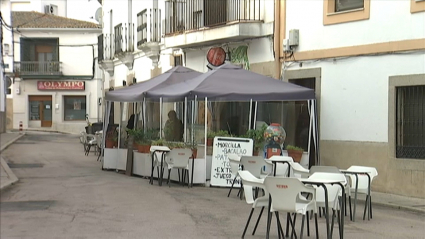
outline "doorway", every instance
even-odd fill
[[[308,132],[310,120],[310,116],[308,111],[307,106],[305,101],[296,101],[295,104],[296,123],[295,132],[295,145],[307,149],[308,147],[308,139],[309,137]],[[289,82],[297,85],[312,89],[316,91],[316,79],[312,77],[310,78],[306,78],[290,79]],[[313,166],[317,160],[316,157],[315,147],[313,142],[311,142],[310,146],[309,167]],[[313,137],[313,132],[310,132],[310,136]]]
[[[51,127],[52,125],[52,96],[29,96],[29,120],[35,122],[39,121],[40,128],[41,127]]]

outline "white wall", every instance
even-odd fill
[[[41,91],[37,89],[37,80],[24,80],[17,83],[21,89],[21,93],[19,95],[14,93],[13,108],[14,113],[13,120],[13,128],[19,128],[19,122],[22,121],[24,128],[35,127],[37,122],[29,122],[29,95],[48,95],[52,96],[52,104],[53,108],[52,115],[52,121],[53,123],[51,129],[71,133],[77,133],[83,130],[86,125],[86,121],[64,121],[64,96],[70,96],[74,95],[79,96],[83,95],[86,96],[86,113],[89,114],[89,118],[90,122],[97,122],[97,99],[101,93],[98,94],[97,90],[98,86],[98,81],[94,79],[94,80],[85,81],[85,90],[83,91]],[[55,109],[55,104],[59,104],[59,109]]]
[[[367,44],[412,39],[425,38],[425,13],[420,13],[410,14],[410,8],[411,1],[405,0],[371,0],[370,7],[370,19],[366,20],[323,26],[323,1],[311,0],[305,0],[301,1],[295,0],[287,0],[286,11],[286,36],[291,29],[299,29],[299,45],[296,51],[305,51],[318,49]]]
[[[59,44],[61,45],[59,48],[59,61],[62,62],[62,71],[64,75],[81,76],[91,76],[93,73],[93,60],[97,55],[96,48],[93,56],[93,50],[91,46],[75,46],[76,45],[86,45],[97,44],[97,37],[98,33],[91,33],[73,32],[53,31],[49,32],[39,31],[29,31],[21,30],[25,37],[32,38],[40,37],[41,38],[59,38]],[[20,61],[20,48],[19,44],[15,44],[15,61]],[[20,36],[17,32],[15,35],[15,41],[19,42]],[[74,46],[68,46],[73,44]]]
[[[321,68],[320,129],[320,136],[322,140],[338,140],[374,142],[388,142],[388,93],[389,77],[396,75],[425,74],[425,53],[417,53],[415,54],[404,54],[351,58],[334,62],[330,61],[321,61],[316,63],[306,64],[301,68],[297,65],[288,69]]]

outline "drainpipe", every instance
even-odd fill
[[[275,64],[276,78],[280,80],[281,74],[280,76],[281,71],[280,56],[281,47],[280,34],[280,26],[281,22],[280,13],[280,5],[281,0],[275,0],[275,4],[274,21],[274,50]]]
[[[128,0],[128,22],[129,26],[131,25],[132,21],[132,0]]]

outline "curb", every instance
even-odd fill
[[[375,202],[372,198],[372,204],[379,205],[384,207],[388,207],[390,208],[404,210],[418,213],[425,214],[425,210],[423,209],[413,207],[409,206],[404,206],[391,203],[387,202],[382,202],[375,200]],[[363,199],[357,199],[357,201],[364,204],[365,202],[365,200]],[[363,216],[363,211],[362,214]],[[373,209],[373,206],[372,207]]]
[[[13,172],[9,167],[5,161],[2,157],[0,157],[1,165],[0,167],[3,167],[4,171],[7,173],[9,180],[8,182],[3,185],[0,186],[0,191],[1,191],[9,187],[19,181],[19,180]]]
[[[38,132],[55,133],[64,134],[75,135],[79,135],[76,133],[67,132],[63,131],[51,130],[35,129],[26,129],[22,131],[25,133]],[[13,129],[14,130],[10,130],[10,132],[20,132],[19,130]]]
[[[25,135],[25,133],[19,135],[18,136],[7,143],[5,145],[1,146],[0,151],[1,152],[4,150],[16,141]]]
[[[19,181],[19,180],[13,172],[9,167],[5,160],[0,155],[0,167],[2,167],[7,174],[9,179],[9,181],[3,185],[0,186],[0,191],[1,191]],[[0,147],[0,153],[16,141],[25,135],[25,133],[19,135],[6,144]]]

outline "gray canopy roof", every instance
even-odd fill
[[[169,86],[158,89],[152,89],[147,92],[146,97],[155,99],[162,98],[167,101],[179,101],[184,99],[184,97],[192,98],[196,95],[199,99],[206,97],[210,100],[217,101],[247,101],[251,100],[258,101],[287,101],[315,99],[315,95],[314,90],[286,82],[278,80],[243,69],[241,67],[230,64],[225,64],[220,67],[191,79]]]
[[[176,66],[160,75],[153,78],[149,80],[145,81],[123,88],[112,91],[106,92],[105,99],[109,101],[126,102],[139,102],[143,101],[144,96],[147,91],[152,90],[158,90],[164,87],[182,82],[182,81],[187,80],[193,78],[202,74],[202,73],[193,70],[182,66]]]

